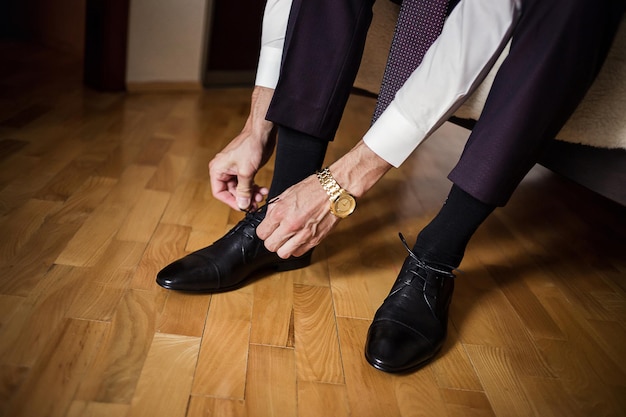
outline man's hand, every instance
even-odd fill
[[[340,219],[330,212],[328,196],[320,184],[317,178],[313,175],[286,190],[275,200],[267,206],[267,212],[265,218],[257,228],[257,236],[264,241],[267,249],[277,253],[279,257],[286,259],[291,256],[300,256],[320,243],[336,225]]]
[[[267,249],[277,253],[279,257],[286,259],[290,256],[300,256],[320,243],[336,225],[341,220],[330,212],[329,198],[316,176],[311,175],[299,183],[289,188],[268,205],[266,216],[256,230],[258,237],[263,240]],[[362,140],[353,149],[329,167],[334,177],[341,186],[357,198],[363,196],[392,166],[377,155],[366,146]]]
[[[209,171],[212,193],[215,198],[225,203],[235,210],[255,210],[268,192],[267,188],[258,186],[254,182],[254,178],[259,169],[267,162],[273,151],[276,139],[273,123],[264,119],[273,95],[273,89],[256,86],[253,92],[250,115],[241,133],[236,137],[220,152],[209,162]]]
[[[213,196],[236,210],[256,209],[258,205],[268,193],[268,189],[254,184],[254,178],[259,169],[267,162],[273,148],[273,138],[268,137],[267,143],[264,139],[245,130],[229,143],[209,164],[210,182]]]

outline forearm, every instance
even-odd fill
[[[388,172],[392,165],[376,154],[361,140],[355,147],[334,163],[329,168],[333,176],[340,185],[351,194],[358,198],[361,197],[370,189]]]
[[[243,131],[255,136],[262,140],[264,145],[268,142],[272,130],[275,125],[270,121],[266,120],[266,114],[273,96],[274,89],[260,86],[255,86],[251,98],[251,104],[250,113],[244,127]]]

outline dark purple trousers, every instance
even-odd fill
[[[471,195],[487,204],[504,206],[519,183],[536,162],[548,142],[552,140],[576,108],[595,78],[605,59],[626,7],[626,0],[523,0],[522,16],[513,34],[510,51],[497,74],[481,115],[474,128],[459,161],[449,176],[450,180]],[[367,32],[371,21],[373,0],[294,0],[287,31],[281,74],[267,118],[276,123],[327,140],[333,139],[359,67]]]

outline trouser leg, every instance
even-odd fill
[[[473,130],[459,162],[449,175],[450,180],[476,198],[488,204],[504,205],[517,186],[533,165],[549,140],[553,139],[572,113],[594,80],[607,54],[624,10],[624,0],[525,0],[523,4],[522,17],[513,35],[510,52],[499,69],[479,120]]]
[[[619,2],[596,3],[592,0],[571,0],[555,1],[529,0],[524,3],[523,15],[514,34],[510,53],[498,73],[481,116],[469,139],[461,159],[450,175],[450,179],[455,183],[441,211],[420,233],[413,250],[426,261],[448,264],[454,267],[460,264],[465,248],[475,231],[497,205],[504,205],[521,180],[533,165],[546,143],[556,135],[592,83],[606,55],[621,16]]]
[[[280,77],[266,118],[277,124],[326,140],[332,140],[340,121],[361,61],[367,33],[372,17],[372,7],[375,0],[294,0],[289,18]]]

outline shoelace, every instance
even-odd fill
[[[250,227],[255,230],[261,222],[265,216],[259,216],[255,215],[260,211],[258,210],[256,211],[247,211],[245,216],[242,220],[238,222],[236,226],[231,229],[222,239],[226,238],[240,231],[249,238],[253,239],[255,236],[250,234],[246,232],[246,229]]]
[[[420,269],[433,272],[439,277],[456,278],[452,271],[457,271],[462,272],[457,269],[444,264],[438,263],[428,264],[419,258],[409,247],[402,233],[398,234],[405,248],[408,252],[411,259],[410,262],[414,264],[407,270],[415,277],[419,278],[419,288],[423,293],[425,290],[428,277],[420,275],[419,271]],[[413,279],[409,282],[404,282],[404,285],[400,286],[389,294],[387,298],[391,297],[405,286],[410,286],[416,288],[413,284]],[[434,312],[434,305],[431,304],[431,301],[424,292],[424,298],[430,309]],[[432,265],[438,265],[445,269],[438,268]]]
[[[430,263],[428,264],[419,258],[409,247],[407,242],[402,233],[399,233],[399,236],[405,248],[408,252],[410,257],[411,257],[417,268],[415,269],[424,269],[449,278],[455,278],[453,271],[462,272],[455,268],[445,264],[439,263]],[[423,280],[427,278],[420,275],[417,270],[410,269],[409,272],[417,276]],[[436,267],[435,265],[442,267],[440,268]]]
[[[225,237],[230,235],[236,232],[249,226],[256,229],[262,221],[266,215],[261,216],[257,216],[257,213],[268,210],[266,208],[268,205],[278,201],[278,197],[274,197],[274,198],[266,202],[266,205],[262,207],[257,210],[253,211],[249,209],[245,210],[246,215]],[[244,234],[249,238],[255,238],[255,236],[250,235],[247,233]]]

